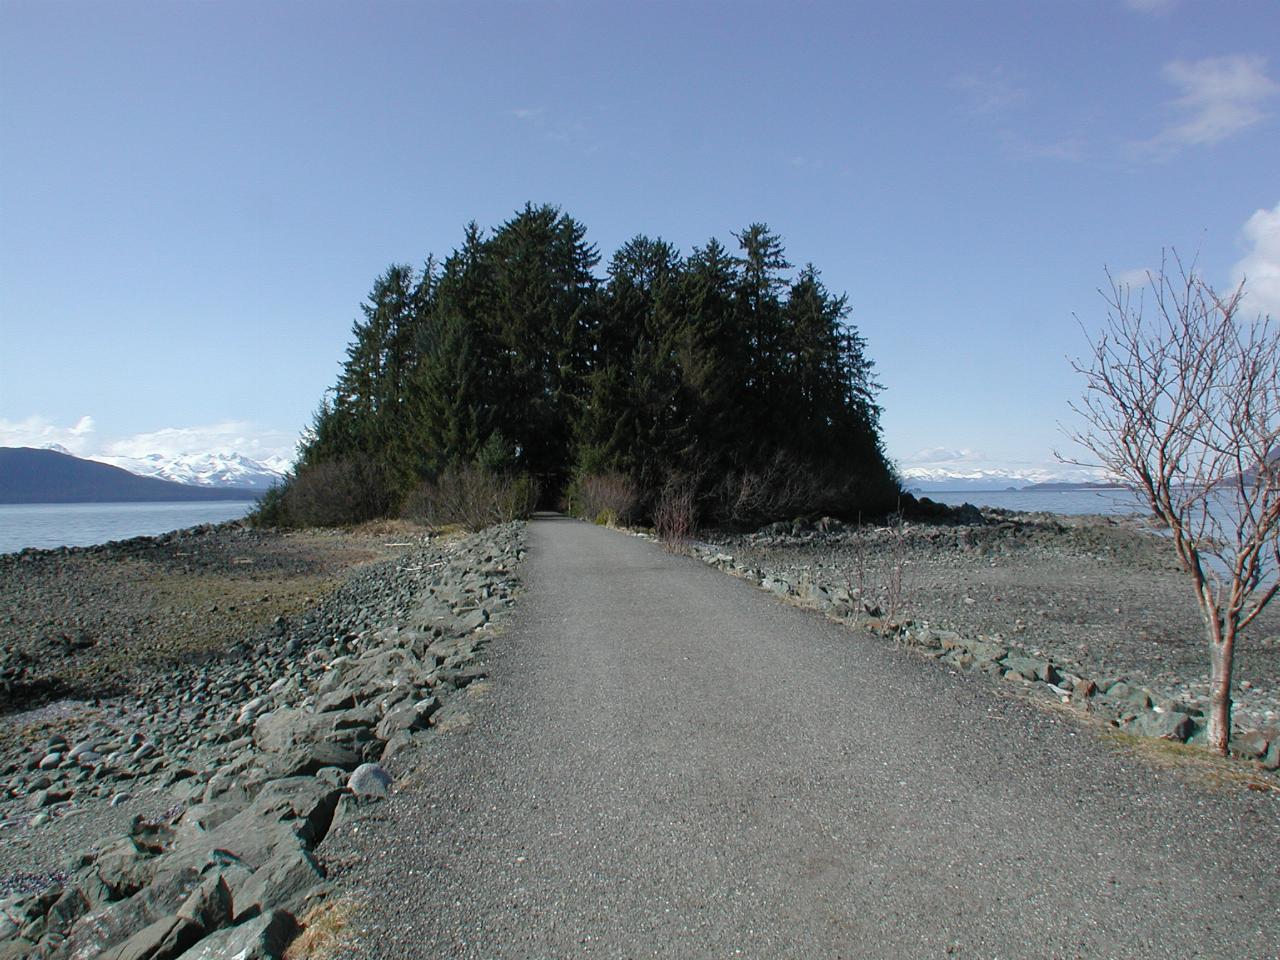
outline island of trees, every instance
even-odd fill
[[[686,256],[666,241],[637,236],[615,251],[602,278],[595,273],[601,258],[582,224],[555,207],[528,205],[494,230],[467,225],[460,246],[441,262],[431,255],[422,269],[394,264],[375,280],[355,327],[341,374],[315,414],[293,477],[261,503],[261,520],[277,523],[343,523],[408,512],[449,513],[479,498],[499,514],[541,505],[565,505],[586,516],[643,522],[745,524],[807,515],[874,516],[893,510],[901,489],[881,447],[876,383],[863,339],[849,322],[848,300],[827,290],[816,267],[792,268],[779,237],[759,222],[734,235],[736,250],[712,239]]]

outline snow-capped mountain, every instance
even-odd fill
[[[929,493],[933,491],[995,490],[1020,489],[1040,483],[1079,483],[1096,482],[1103,478],[1095,470],[1065,466],[1055,471],[1041,468],[1011,469],[908,467],[899,470],[907,490]]]
[[[89,459],[119,467],[137,475],[154,477],[186,484],[208,487],[230,487],[265,490],[283,478],[290,468],[290,463],[282,457],[275,456],[259,461],[237,453],[219,453],[193,454],[169,457],[157,454],[140,457],[126,457],[91,455]]]

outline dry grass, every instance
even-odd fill
[[[389,537],[396,538],[420,538],[431,533],[430,529],[426,526],[413,520],[402,518],[386,518],[367,521],[352,528],[351,532],[356,535],[383,538]]]
[[[356,933],[351,927],[351,921],[359,906],[353,901],[339,898],[328,900],[315,906],[301,918],[302,932],[285,951],[284,960],[325,960],[338,956],[340,951],[352,945]]]
[[[1120,753],[1154,767],[1183,774],[1203,785],[1218,789],[1245,789],[1265,793],[1280,794],[1280,781],[1262,772],[1253,764],[1234,758],[1221,756],[1199,746],[1152,738],[1136,736],[1112,729],[1101,732],[1101,740]]]

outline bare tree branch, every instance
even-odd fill
[[[1064,432],[1109,472],[1142,498],[1165,526],[1197,596],[1210,647],[1211,687],[1210,746],[1225,754],[1230,738],[1231,673],[1236,639],[1280,590],[1280,327],[1267,316],[1244,322],[1239,316],[1244,284],[1221,296],[1172,251],[1147,278],[1154,316],[1146,316],[1144,292],[1134,301],[1130,288],[1107,273],[1108,289],[1099,291],[1108,307],[1105,326],[1091,341],[1089,357],[1071,362],[1086,384],[1081,401],[1070,405],[1084,426]]]

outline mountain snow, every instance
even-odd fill
[[[942,491],[1020,489],[1034,484],[1054,482],[1094,482],[1102,479],[1098,470],[1065,466],[1055,470],[1036,468],[1022,469],[907,467],[899,471],[907,489],[923,492]]]
[[[259,461],[238,453],[230,452],[180,455],[171,457],[154,454],[143,457],[120,457],[93,455],[87,458],[125,469],[132,473],[187,484],[210,487],[232,487],[264,490],[284,478],[291,464],[282,457],[272,457]]]

